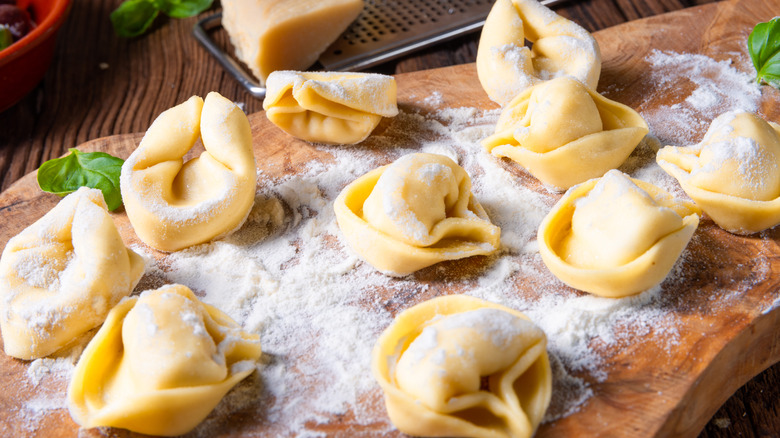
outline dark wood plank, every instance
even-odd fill
[[[118,0],[75,1],[71,13],[62,30],[52,66],[41,84],[19,104],[0,114],[0,190],[5,190],[15,181],[38,167],[44,160],[64,154],[68,148],[92,139],[110,135],[143,131],[158,113],[192,95],[216,89],[233,100],[245,102],[247,112],[257,112],[262,105],[237,86],[189,35],[194,20],[159,20],[149,35],[133,40],[118,39],[113,33],[107,15],[119,4]],[[702,433],[701,437],[744,436],[776,436],[780,426],[780,366],[776,365],[737,392],[715,416]],[[626,21],[711,2],[706,0],[575,0],[558,8],[559,12],[594,32]],[[424,51],[419,54],[376,68],[384,73],[405,72],[474,61],[478,35],[471,35]],[[727,423],[721,419],[730,419],[729,427],[720,427]]]
[[[606,347],[603,369],[610,375],[606,381],[590,381],[595,395],[575,413],[539,428],[538,437],[577,437],[614,433],[620,436],[695,436],[716,409],[738,386],[765,366],[780,359],[780,346],[774,329],[780,322],[780,310],[762,314],[758,310],[776,295],[780,279],[770,273],[753,280],[753,260],[764,259],[770,272],[780,272],[780,247],[777,243],[778,229],[766,237],[739,237],[724,232],[710,222],[698,230],[699,237],[690,250],[697,255],[697,263],[686,263],[684,274],[685,282],[669,286],[680,299],[668,303],[675,315],[675,327],[680,337],[671,351],[654,342],[654,333],[634,334],[630,343]],[[286,135],[270,123],[261,112],[250,115],[255,156],[264,157],[257,165],[265,175],[279,177],[304,171],[311,160],[328,161],[328,152]],[[460,65],[441,70],[416,72],[398,76],[399,102],[406,105],[435,86],[448,106],[493,107],[478,83],[473,65]],[[0,220],[7,225],[0,229],[0,245],[56,203],[58,198],[38,191],[32,175],[28,175],[0,196],[0,205],[13,206],[0,212]],[[34,388],[24,387],[25,365],[0,354],[0,372],[13,390],[0,395],[0,425],[4,418],[13,431],[20,419],[12,414],[14,407],[37,395]],[[651,27],[632,22],[617,33],[602,33],[595,35],[606,49],[604,65],[611,68],[617,63],[632,65],[628,75],[640,75],[649,44],[637,50],[632,59],[609,54],[624,35],[640,39]],[[82,147],[87,150],[104,150],[120,157],[127,157],[139,142],[140,134],[112,136],[89,142]],[[41,422],[39,433],[68,436],[100,437],[100,430],[78,431],[70,419],[59,412]],[[349,413],[329,418],[316,426],[315,431],[342,436],[353,429],[358,434],[375,433],[370,424],[355,424]],[[428,285],[415,299],[462,292],[468,285],[456,285],[442,280],[439,274],[430,271],[417,276]],[[241,421],[226,422],[219,430],[219,436],[241,436],[241,429],[256,430],[258,420],[248,412]],[[123,239],[130,244],[141,244],[131,227],[126,215],[121,211],[113,216]],[[729,282],[741,283],[739,299],[730,299],[727,306],[708,292],[728,287]],[[397,311],[407,306],[405,291],[377,290],[384,300],[398,303]],[[521,280],[513,286],[516,293],[529,296],[536,288]],[[277,425],[281,430],[259,430],[271,436],[288,432],[283,425]],[[385,418],[381,404],[377,409],[377,418]],[[686,15],[677,26],[689,24],[690,17]],[[770,116],[780,115],[780,108],[775,105]],[[377,387],[369,399],[381,398]],[[396,431],[385,436],[401,437]],[[138,436],[119,431],[120,436]],[[723,263],[723,254],[727,254],[728,264]],[[547,192],[545,196],[554,198],[558,196]]]

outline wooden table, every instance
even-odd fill
[[[82,0],[74,2],[70,15],[61,32],[53,64],[41,84],[21,102],[0,115],[0,189],[4,190],[24,175],[35,170],[43,161],[63,155],[68,149],[88,140],[110,135],[144,131],[159,113],[195,94],[202,95],[214,90],[237,102],[244,102],[247,114],[261,110],[263,104],[249,95],[207,54],[191,36],[191,29],[195,19],[175,20],[159,19],[148,35],[130,40],[114,36],[108,16],[120,0]],[[702,432],[700,437],[775,436],[780,432],[780,363],[756,377],[742,388],[720,409]],[[707,3],[711,0],[575,0],[555,8],[559,13],[574,20],[591,32],[632,20]],[[394,74],[475,61],[478,34],[463,37],[373,69],[378,72]]]

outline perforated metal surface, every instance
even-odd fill
[[[481,28],[495,0],[365,0],[364,10],[350,27],[318,60],[324,70],[333,71],[359,70],[382,63],[406,54]],[[193,35],[243,87],[255,97],[264,98],[266,89],[254,78],[232,57],[225,52],[209,35],[209,30],[218,26],[221,20],[221,12],[199,20],[193,27]],[[540,0],[543,5],[551,6],[568,0]]]
[[[350,27],[318,60],[328,70],[349,70],[363,68],[381,63],[400,55],[480,28],[492,6],[494,0],[366,0],[364,10]]]

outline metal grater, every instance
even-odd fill
[[[366,0],[364,10],[339,39],[325,51],[319,59],[320,63],[328,70],[346,70],[367,68],[397,57],[403,54],[429,46],[481,28],[493,4],[493,0]]]
[[[364,9],[355,21],[318,59],[325,71],[341,71],[360,70],[386,62],[412,52],[480,29],[493,5],[494,0],[366,0]],[[216,27],[221,19],[221,13],[198,20],[193,29],[194,36],[249,93],[258,98],[264,98],[265,90],[242,65],[218,46],[208,33]],[[551,6],[567,0],[540,0],[543,5]]]

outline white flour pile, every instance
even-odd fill
[[[499,113],[471,108],[441,109],[426,115],[403,105],[400,114],[383,130],[355,147],[319,147],[333,156],[332,162],[311,161],[305,171],[278,179],[260,173],[255,206],[243,228],[226,239],[173,253],[156,262],[145,247],[132,248],[147,258],[147,273],[138,290],[176,282],[191,287],[204,301],[223,310],[249,330],[260,334],[264,353],[256,373],[229,393],[211,416],[192,433],[197,436],[211,436],[233,422],[231,415],[262,423],[241,434],[320,436],[317,426],[343,414],[349,423],[365,425],[360,434],[380,436],[394,429],[386,418],[379,388],[370,373],[370,353],[380,332],[391,323],[393,314],[422,300],[418,297],[446,288],[522,310],[547,333],[554,374],[553,400],[545,420],[552,421],[577,411],[593,394],[592,386],[610,377],[603,367],[606,351],[636,342],[653,342],[663,351],[673,351],[678,335],[672,305],[675,291],[659,287],[626,299],[605,299],[571,291],[552,276],[542,264],[536,241],[536,228],[558,198],[558,194],[534,191],[522,185],[507,164],[483,152],[479,141],[491,134]],[[411,152],[439,153],[453,158],[471,174],[475,196],[501,231],[501,255],[484,260],[476,272],[459,272],[457,262],[436,266],[405,278],[386,277],[364,263],[342,242],[331,203],[345,185],[368,171]],[[697,84],[697,88],[682,100],[660,110],[644,112],[654,134],[664,143],[680,144],[692,141],[723,108],[757,109],[759,95],[746,76],[727,63],[696,55],[653,52],[648,59],[658,94],[685,78]],[[674,184],[653,161],[658,142],[644,141],[621,170],[666,188]],[[683,268],[691,257],[686,251],[665,284],[682,281]],[[35,424],[35,411],[42,415],[50,409],[32,400],[22,408]],[[437,108],[443,99],[437,91],[417,102]],[[35,370],[30,377],[31,384],[45,383]],[[64,399],[53,397],[53,403],[64,403]]]
[[[84,339],[83,345],[77,346],[66,351],[59,352],[57,358],[45,358],[37,359],[29,363],[26,372],[27,381],[14,382],[10,381],[6,382],[5,391],[21,392],[34,386],[37,390],[35,396],[29,398],[11,414],[23,420],[21,425],[23,430],[9,429],[8,424],[0,423],[0,436],[16,436],[20,431],[27,435],[33,435],[39,428],[45,416],[66,409],[66,389],[76,362],[85,344],[89,339]]]
[[[370,352],[379,333],[390,323],[389,304],[378,291],[388,289],[392,295],[410,296],[404,308],[419,301],[412,297],[429,287],[411,277],[396,279],[381,275],[354,255],[340,240],[331,203],[344,186],[367,171],[414,151],[443,153],[455,159],[472,175],[475,194],[495,224],[501,226],[503,254],[488,265],[482,275],[449,279],[445,267],[434,267],[446,280],[447,287],[522,310],[547,332],[555,366],[555,401],[548,414],[548,421],[575,411],[593,392],[585,381],[568,373],[583,372],[597,382],[608,377],[599,367],[601,357],[591,341],[595,338],[608,345],[621,338],[655,331],[660,342],[674,342],[673,317],[651,304],[660,298],[660,288],[626,300],[601,299],[569,292],[541,266],[535,241],[537,227],[555,199],[553,195],[536,193],[516,183],[515,178],[495,159],[482,152],[478,141],[491,133],[498,113],[465,108],[442,110],[429,117],[413,112],[402,112],[383,134],[371,138],[359,148],[325,148],[335,159],[331,166],[313,161],[305,173],[273,181],[261,175],[258,202],[245,228],[231,238],[168,255],[160,268],[150,268],[155,277],[185,284],[203,295],[203,300],[221,308],[250,330],[260,332],[267,362],[259,367],[262,392],[233,396],[228,403],[235,409],[248,409],[265,423],[256,432],[302,432],[332,415],[353,411],[356,423],[371,424],[377,435],[392,429],[384,420],[381,404],[363,402],[367,393],[378,389],[370,373]],[[536,280],[538,296],[518,295],[516,284],[526,278]],[[208,424],[199,428],[199,435],[209,435],[212,431]],[[373,152],[380,148],[388,157]]]

